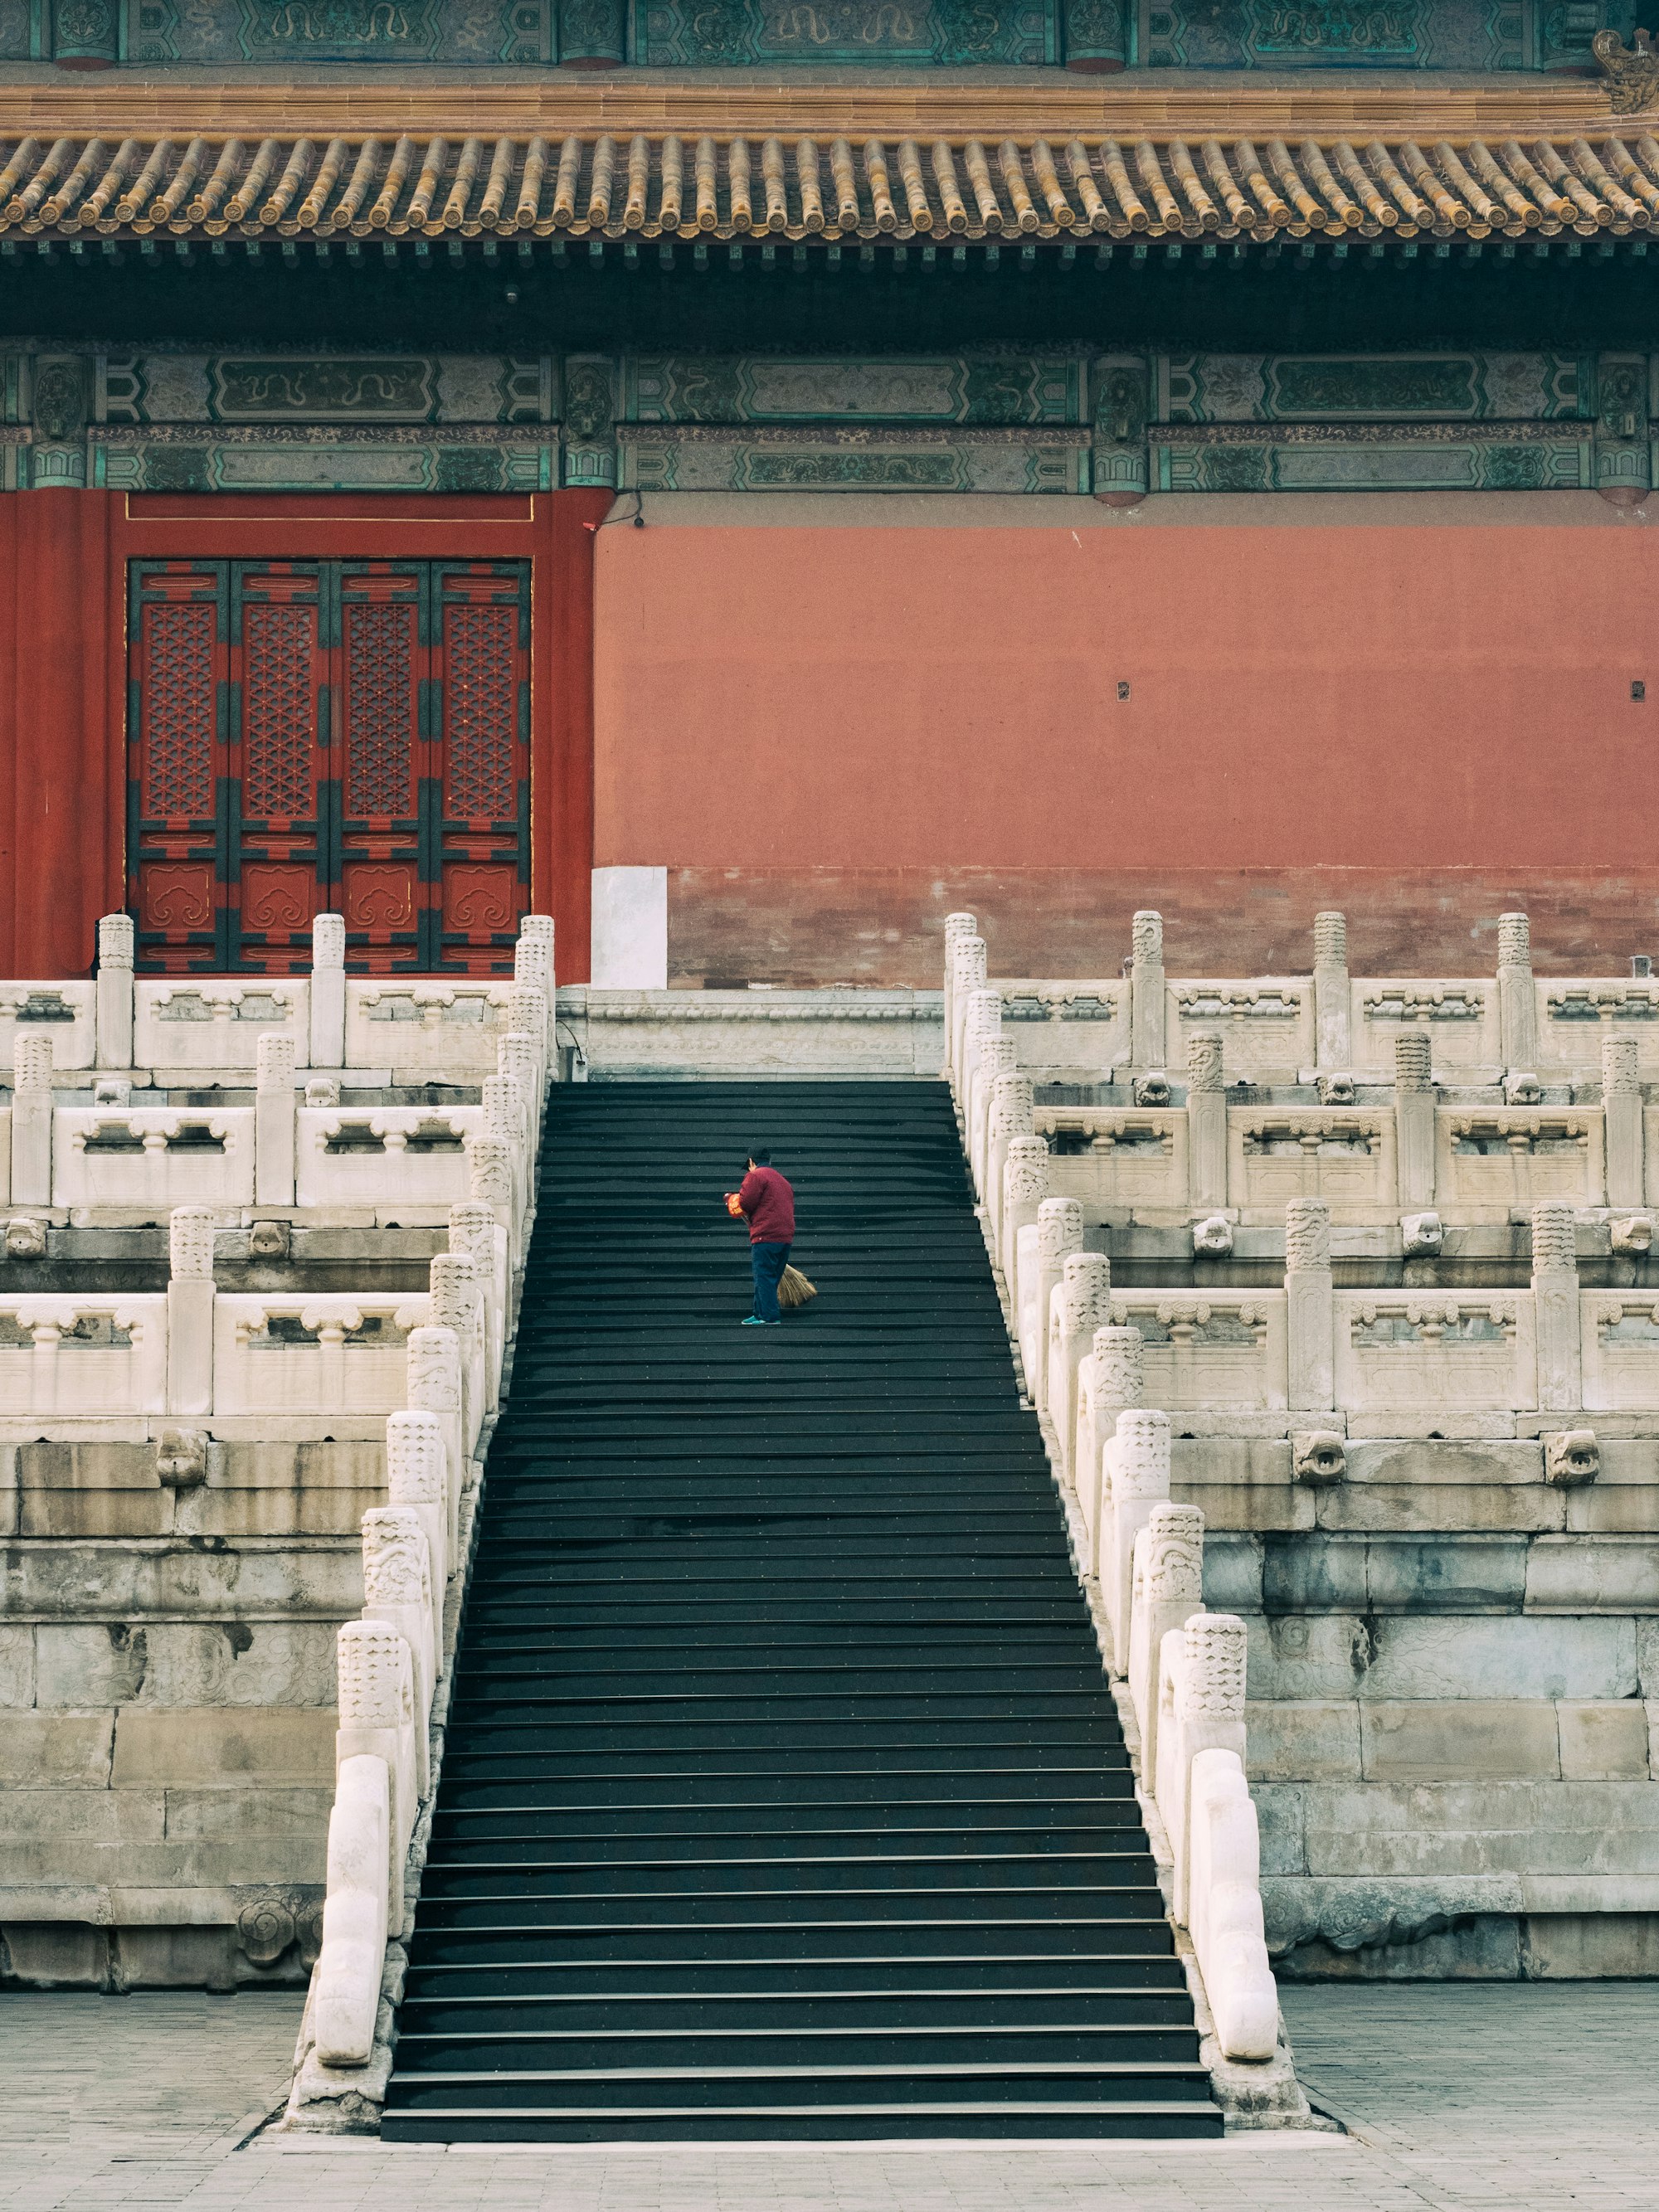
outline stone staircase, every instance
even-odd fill
[[[935,1082],[568,1085],[553,1091],[510,1403],[495,1437],[383,2133],[398,2141],[1211,2136],[1222,2130],[1135,1800],[1127,1757],[1067,1547],[1035,1414],[1020,1405],[946,1089]],[[720,1206],[750,1146],[768,1146],[799,1193],[801,1261],[823,1295],[777,1331],[740,1330],[750,1293],[743,1233]]]

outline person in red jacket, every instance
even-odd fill
[[[753,1310],[744,1326],[774,1326],[781,1323],[777,1288],[788,1261],[794,1235],[794,1199],[792,1186],[770,1164],[770,1152],[761,1149],[749,1153],[745,1175],[736,1195],[737,1209],[749,1224],[754,1292]]]

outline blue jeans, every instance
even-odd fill
[[[777,1293],[779,1282],[787,1264],[792,1246],[789,1243],[759,1243],[750,1245],[754,1287],[754,1317],[764,1322],[777,1322],[781,1319]]]

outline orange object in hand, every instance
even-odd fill
[[[730,1216],[734,1218],[744,1218],[739,1194],[733,1192],[730,1192],[725,1194],[726,1209]]]

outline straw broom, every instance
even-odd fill
[[[797,1267],[790,1264],[785,1267],[778,1285],[778,1298],[781,1308],[792,1310],[803,1306],[817,1295],[815,1285]]]

